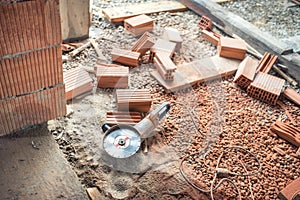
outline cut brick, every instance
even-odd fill
[[[110,125],[111,126],[122,124],[134,125],[141,121],[142,118],[140,113],[138,112],[107,112],[106,117],[106,124]]]
[[[172,42],[176,44],[176,46],[175,50],[178,52],[180,50],[182,42],[183,42],[183,40],[178,30],[174,28],[168,27],[167,26],[164,30],[164,32],[162,38],[167,41]]]
[[[244,59],[247,51],[247,47],[245,42],[244,41],[240,39],[236,39],[225,37],[220,37],[220,40],[218,46],[218,50],[219,56],[224,57],[237,59],[242,60]]]
[[[68,100],[85,93],[90,92],[92,91],[93,87],[92,79],[86,71],[80,68],[76,68],[69,70],[64,73],[64,79],[66,95],[66,99]]]
[[[257,68],[257,71],[255,72],[259,72],[259,71],[264,73],[268,73],[272,67],[275,63],[278,57],[278,56],[270,54],[271,53],[266,52],[259,62],[259,64]]]
[[[246,57],[240,64],[237,71],[235,75],[234,82],[239,85],[243,88],[247,88],[253,81],[255,76],[256,70],[258,63],[257,61],[250,57]]]
[[[163,52],[169,55],[167,56],[171,58],[172,58],[175,52],[176,47],[176,43],[170,42],[162,39],[158,39],[154,45],[150,50],[150,53],[149,62],[153,62],[153,59],[155,55],[155,53],[159,52]]]
[[[299,200],[300,198],[300,177],[291,182],[283,189],[282,189],[278,195],[278,198],[281,200]]]
[[[129,77],[129,68],[127,67],[97,67],[97,71],[96,74],[99,88],[126,88],[128,87]]]
[[[198,23],[199,27],[203,30],[212,30],[213,28],[213,24],[211,19],[206,16],[202,16],[200,19],[200,21]]]
[[[149,32],[145,32],[137,41],[133,46],[132,45],[131,51],[138,52],[140,53],[140,56],[143,56],[147,51],[151,49],[151,48],[155,43],[156,39],[155,39],[154,35],[150,34]]]
[[[126,30],[136,36],[139,35],[140,35],[147,31],[152,31],[154,27],[154,20],[148,16],[143,14],[144,15],[141,15],[130,18],[124,20],[124,26]]]
[[[274,76],[260,72],[259,71],[254,80],[249,86],[247,89],[247,93],[251,96],[273,105],[276,105],[278,99],[285,82],[284,80]]]
[[[112,57],[112,61],[124,64],[125,65],[136,67],[139,65],[139,60],[140,54],[139,52],[135,52],[128,50],[114,48],[111,53]]]
[[[201,33],[202,37],[209,42],[216,46],[218,45],[220,39],[220,35],[211,31],[206,30],[202,30]]]
[[[175,64],[174,64],[170,58],[167,53],[162,52],[158,52],[155,54],[154,61],[154,65],[160,74],[164,79],[165,80],[173,80],[174,78],[173,72],[174,74],[174,72],[177,68]]]
[[[116,96],[117,106],[119,111],[128,111],[147,112],[150,110],[152,102],[150,91],[146,89],[119,89],[117,90],[116,91]]]

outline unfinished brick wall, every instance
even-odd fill
[[[30,1],[14,1],[2,0],[0,3],[0,99],[1,108],[0,117],[0,136],[20,129],[28,125],[38,124],[65,114],[66,110],[65,105],[65,90],[63,82],[62,65],[62,59],[60,46],[61,42],[61,33],[58,0],[52,0],[46,1],[42,0]]]

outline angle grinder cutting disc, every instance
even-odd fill
[[[111,156],[113,157],[120,158],[127,158],[131,156],[136,153],[139,149],[141,144],[141,138],[137,131],[129,126],[124,126],[124,127],[119,125],[111,128],[114,129],[114,130],[104,136],[103,145],[104,150]]]

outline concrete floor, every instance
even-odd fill
[[[0,138],[0,199],[21,199],[39,200],[66,199],[78,199],[82,200],[89,199],[77,177],[69,165],[52,136],[48,130],[46,124],[43,124],[31,129],[20,132],[13,136],[5,137]]]

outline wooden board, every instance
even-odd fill
[[[89,196],[91,200],[99,200],[103,199],[103,197],[100,193],[97,187],[92,187],[94,188],[87,188],[87,190],[86,190],[88,194],[88,196]]]
[[[226,76],[231,75],[235,73],[240,62],[239,60],[229,59],[216,56],[211,57],[189,63],[184,64],[177,66],[177,69],[174,73],[174,81],[164,81],[160,74],[155,70],[150,73],[166,90],[166,92],[171,92],[189,87],[197,83],[217,79]]]
[[[110,21],[115,23],[117,22],[121,22],[128,18],[139,15],[143,14],[147,14],[163,12],[170,12],[183,11],[187,9],[185,6],[178,2],[174,1],[160,1],[158,2],[153,2],[143,3],[132,5],[125,6],[121,7],[115,7],[107,8],[102,11],[106,18]]]

